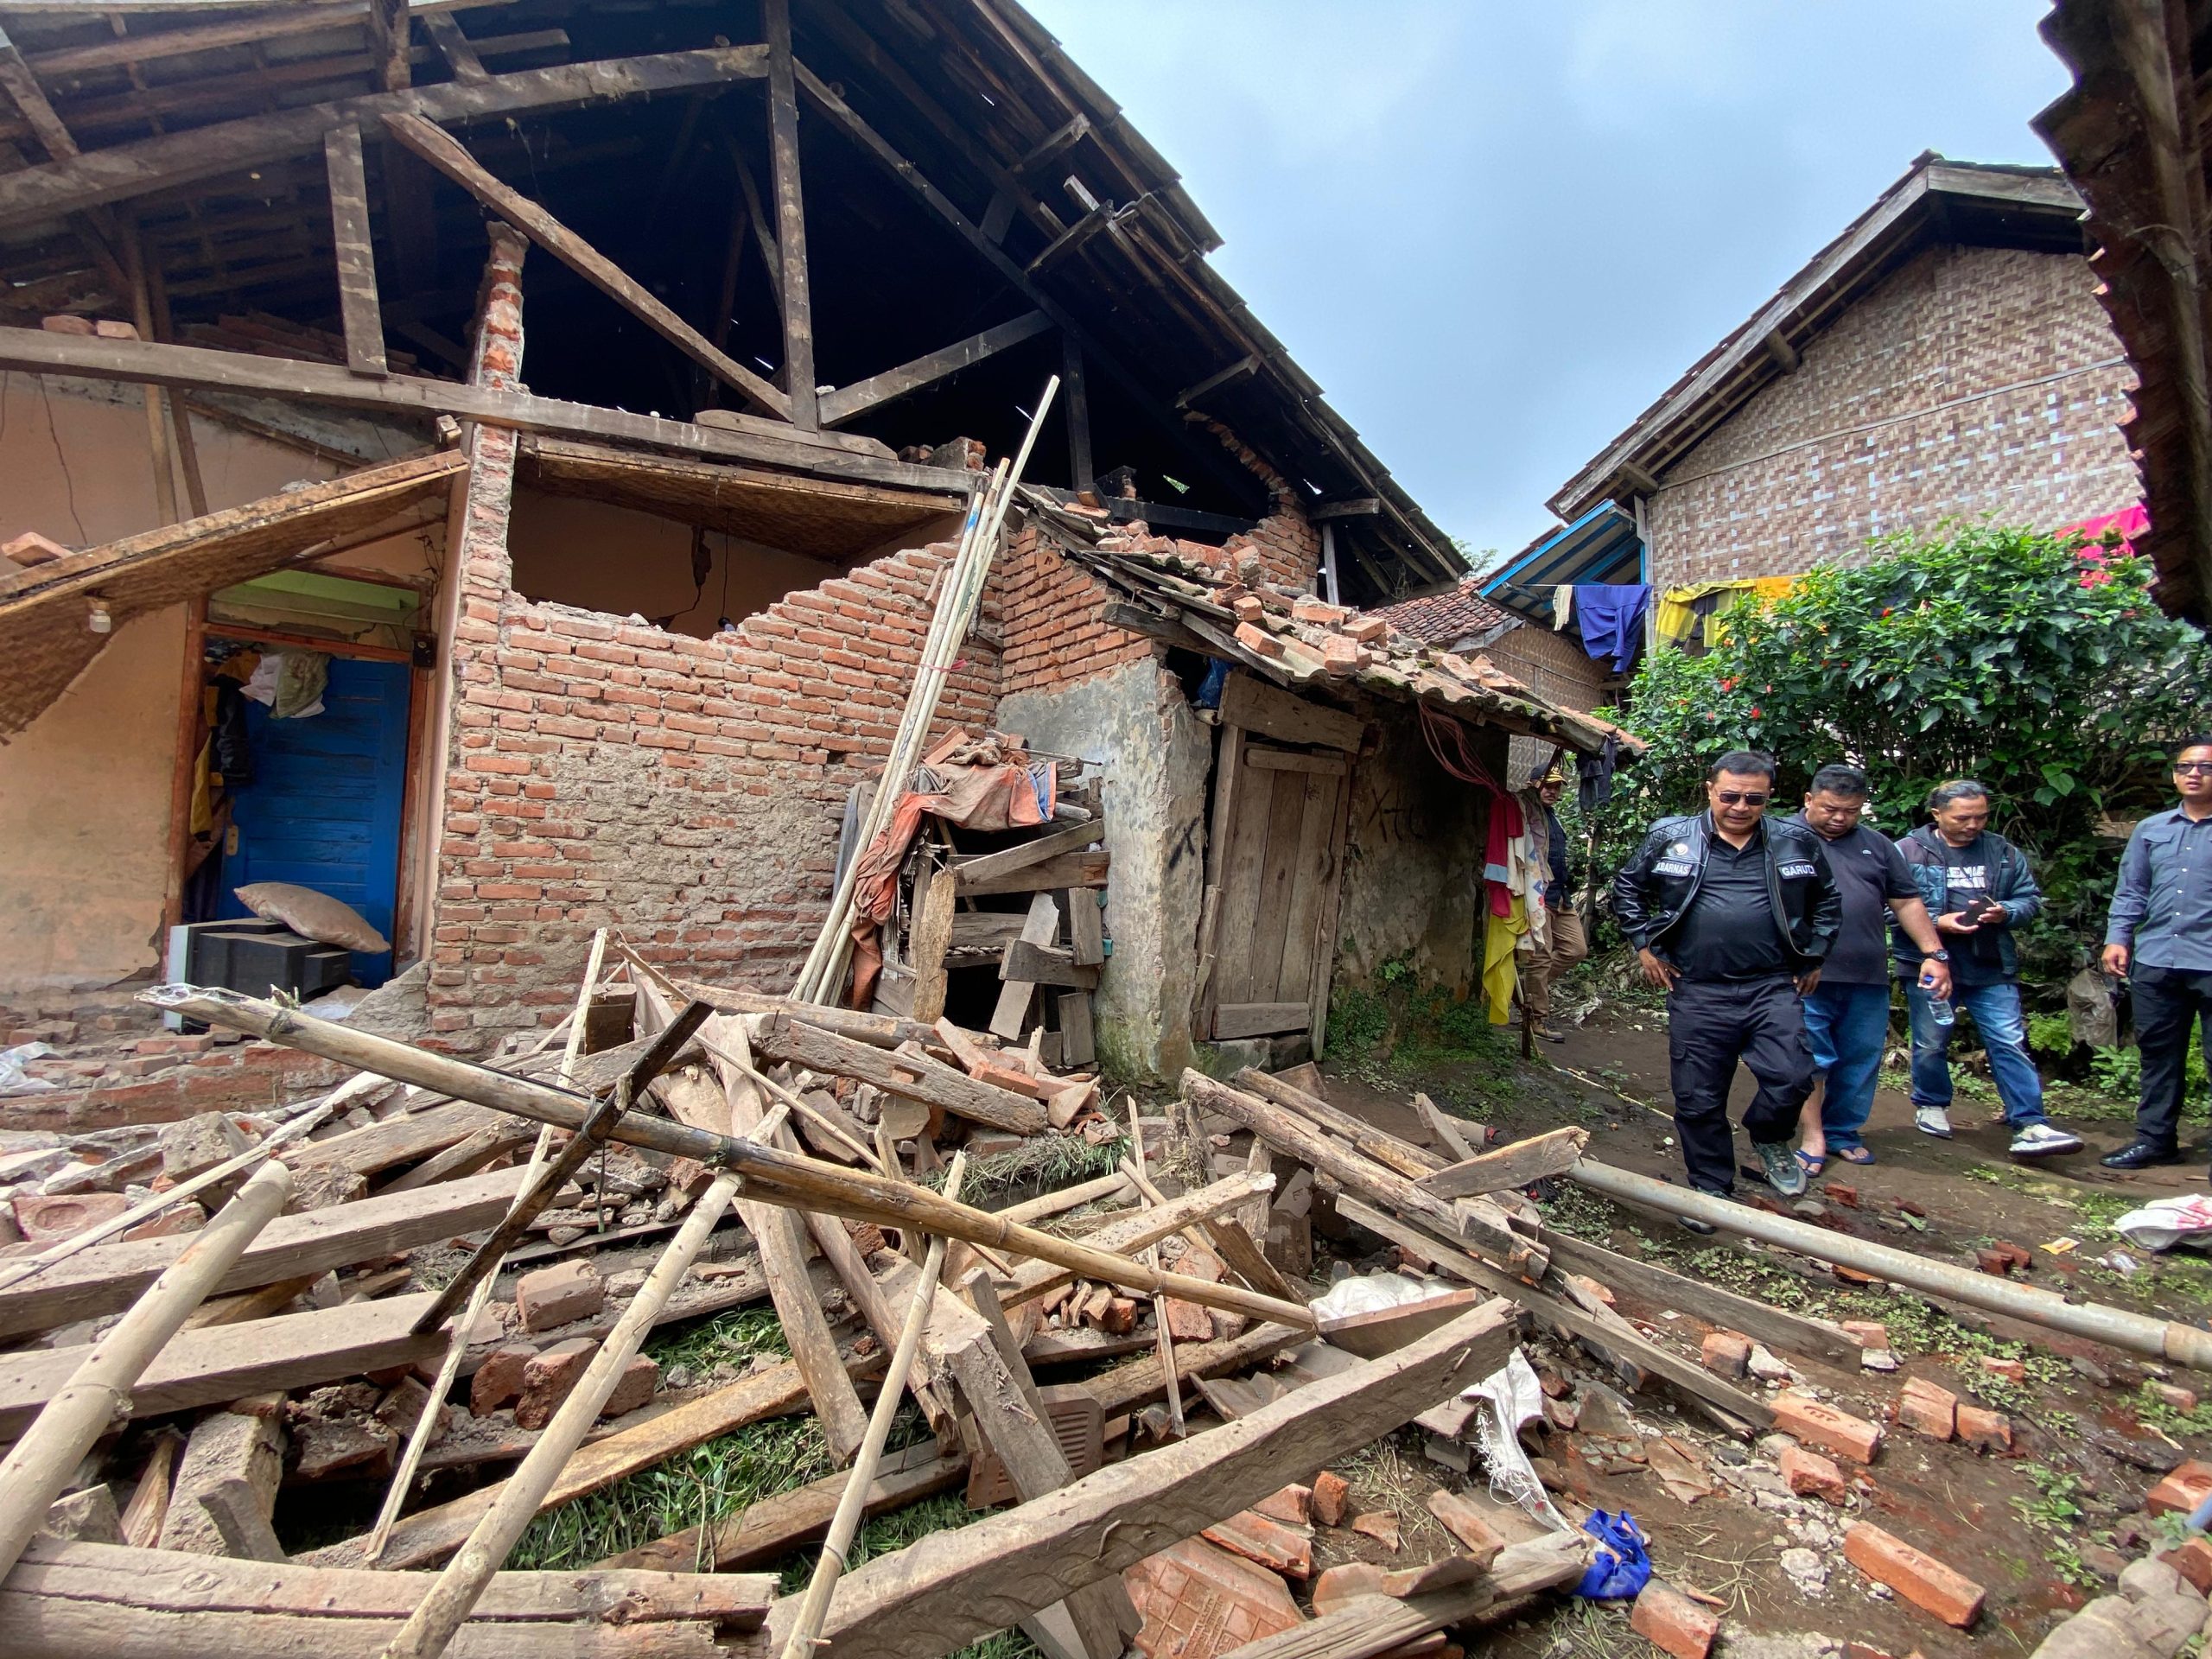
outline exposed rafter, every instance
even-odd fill
[[[1012,321],[981,331],[969,338],[899,366],[823,395],[820,416],[824,425],[835,425],[931,384],[1053,328],[1053,323],[1041,311],[1032,311]]]

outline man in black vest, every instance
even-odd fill
[[[1815,1073],[1799,999],[1814,988],[1840,921],[1840,898],[1819,836],[1801,823],[1764,817],[1775,790],[1776,763],[1763,753],[1739,750],[1721,756],[1708,774],[1706,812],[1661,820],[1614,880],[1614,916],[1637,952],[1648,982],[1667,989],[1671,1083],[1684,1163],[1693,1189],[1724,1197],[1732,1193],[1737,1163],[1726,1108],[1739,1059],[1760,1085],[1744,1117],[1744,1128],[1770,1185],[1787,1197],[1803,1192],[1808,1177],[1793,1148]],[[1710,1233],[1710,1224],[1684,1220],[1690,1230]]]

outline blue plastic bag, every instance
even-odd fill
[[[1623,1511],[1617,1517],[1599,1509],[1592,1512],[1583,1526],[1599,1542],[1596,1557],[1578,1585],[1575,1594],[1590,1599],[1630,1599],[1639,1594],[1653,1573],[1646,1538],[1628,1512]]]

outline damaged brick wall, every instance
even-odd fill
[[[569,1006],[592,930],[612,923],[650,955],[709,979],[781,990],[795,974],[825,912],[848,791],[882,766],[917,671],[950,544],[900,551],[785,599],[743,621],[735,635],[704,640],[514,594],[506,540],[513,435],[481,428],[455,565],[461,612],[454,627],[454,708],[441,830],[429,1005],[435,1038],[455,1049],[480,1050],[507,1029],[552,1022]],[[938,726],[988,724],[995,709],[1000,663],[989,644],[995,602],[986,595],[982,627],[967,644],[939,708]],[[517,261],[493,270],[480,379],[516,384],[523,343]]]
[[[1803,572],[1815,563],[1860,558],[1867,539],[1958,517],[2052,527],[2132,505],[2141,489],[2120,430],[2133,378],[2095,295],[2095,276],[2080,256],[1944,245],[1919,255],[1803,348],[1801,367],[1763,387],[1740,411],[1666,473],[1649,509],[1656,585]]]
[[[1587,656],[1578,634],[1525,622],[1482,649],[1497,666],[1560,704],[1586,713],[1613,702],[1610,662],[1603,664]]]

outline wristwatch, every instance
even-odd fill
[[[1951,960],[1948,950],[1939,949],[1932,952],[1923,952],[1923,960],[1940,962],[1947,963]]]

